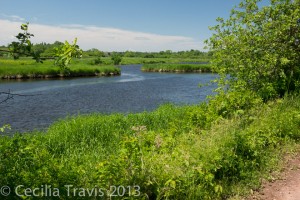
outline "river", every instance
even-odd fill
[[[16,96],[5,103],[0,104],[0,128],[2,124],[10,124],[13,132],[17,131],[21,132],[30,131],[37,129],[41,130],[47,128],[50,124],[59,119],[71,115],[92,113],[96,112],[107,113],[121,112],[122,113],[150,111],[165,103],[184,104],[196,104],[205,100],[206,96],[212,94],[213,86],[206,86],[199,89],[199,84],[209,83],[217,75],[209,73],[196,74],[158,73],[145,73],[140,71],[140,65],[134,65],[130,66],[121,66],[122,75],[114,77],[98,77],[46,80],[24,80],[20,81],[14,80],[0,80],[0,91],[10,91],[14,93],[34,96]],[[3,100],[4,95],[0,96]]]

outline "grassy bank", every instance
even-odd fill
[[[5,59],[0,59],[0,79],[14,79],[37,78],[44,78],[67,77],[90,76],[107,76],[118,75],[121,73],[119,68],[113,66],[113,62],[110,57],[100,58],[100,64],[96,64],[99,58],[95,57],[90,58],[76,59],[71,63],[70,67],[70,71],[61,71],[59,67],[54,66],[54,60],[47,60],[42,63],[38,63],[28,58],[23,58],[19,60]],[[163,69],[163,71],[193,72],[198,71],[206,72],[210,71],[210,67],[208,65],[192,64],[179,64],[177,63],[188,62],[194,63],[201,62],[205,62],[208,60],[198,59],[186,59],[164,58],[135,58],[123,57],[122,60],[121,65],[139,64],[145,64],[143,68],[146,71],[154,71]]]
[[[182,63],[192,63],[209,62],[209,59],[205,59],[187,58],[152,58],[132,57],[122,57],[121,63],[119,64],[124,65],[143,64],[150,64],[169,63],[175,64]],[[100,59],[103,64],[107,65],[111,65],[113,64],[113,60],[112,62],[111,57],[101,57]],[[87,57],[82,59],[85,60],[89,63],[92,63],[95,59],[99,59],[99,57]]]
[[[209,64],[146,64],[141,67],[142,71],[151,72],[211,72],[211,68]]]
[[[205,62],[209,62],[209,59],[184,58],[144,58],[132,57],[134,58],[128,57],[122,57],[122,59],[121,64],[125,65],[132,64],[149,64],[166,63],[174,63],[172,64],[187,62],[194,63]]]
[[[10,137],[0,137],[0,185],[7,185],[13,188],[20,184],[28,188],[35,188],[41,185],[50,185],[54,188],[59,188],[61,196],[66,199],[69,194],[65,185],[73,185],[72,188],[101,188],[105,196],[114,193],[113,186],[126,186],[125,196],[138,199],[219,199],[241,194],[259,186],[259,181],[271,170],[275,170],[282,155],[288,147],[294,147],[300,140],[300,97],[290,97],[265,104],[258,99],[252,98],[250,94],[241,93],[222,97],[222,105],[218,99],[195,106],[177,107],[170,105],[165,105],[152,112],[125,115],[117,114],[108,115],[94,114],[83,116],[72,117],[59,121],[52,125],[46,133],[38,132]],[[79,198],[78,191],[69,198],[74,199]],[[18,192],[24,194],[24,188]]]
[[[86,61],[82,60],[74,60],[70,67],[70,71],[61,71],[59,67],[53,65],[54,61],[48,60],[43,63],[36,63],[35,61],[28,59],[14,60],[4,59],[0,59],[0,78],[4,79],[41,78],[67,77],[90,76],[103,76],[120,75],[120,69],[116,67],[112,66],[107,66],[89,65]]]

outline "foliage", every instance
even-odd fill
[[[56,40],[53,44],[44,43],[33,44],[33,46],[32,48],[34,52],[38,53],[44,58],[54,58],[56,53],[55,49],[60,48],[65,44]]]
[[[115,114],[109,115],[95,114],[74,116],[57,122],[44,132],[35,132],[27,134],[16,134],[11,137],[0,136],[0,185],[6,185],[12,188],[22,184],[29,188],[34,188],[44,185],[52,185],[52,188],[59,188],[62,199],[82,199],[78,195],[69,197],[65,185],[72,185],[76,188],[101,188],[104,192],[104,198],[112,198],[112,186],[130,187],[120,199],[224,199],[243,191],[258,187],[261,176],[266,175],[270,170],[274,170],[286,148],[300,142],[300,96],[287,96],[283,99],[262,104],[262,100],[282,95],[287,91],[297,90],[298,73],[297,46],[293,46],[298,38],[298,24],[293,22],[299,20],[299,10],[296,6],[299,1],[286,1],[272,0],[271,6],[258,9],[256,0],[245,0],[240,5],[239,9],[233,10],[231,17],[226,21],[219,19],[221,25],[214,27],[216,33],[211,39],[209,43],[213,51],[213,66],[221,75],[220,83],[225,87],[231,86],[227,92],[220,87],[217,95],[209,100],[198,105],[177,107],[170,105],[165,105],[154,111],[127,115]],[[65,50],[59,55],[66,56],[61,62],[69,62],[68,57],[73,55],[67,53],[71,45],[67,43]],[[159,52],[165,61],[173,56],[173,51]],[[153,54],[147,54],[147,62],[162,61]],[[175,68],[188,65],[166,65]],[[112,57],[121,57],[121,53],[114,53]],[[10,197],[16,197],[13,189]],[[126,62],[134,60],[130,57]],[[76,50],[76,40],[73,44]]]
[[[209,65],[207,64],[146,64],[141,67],[142,71],[146,71],[163,72],[211,72],[211,69]]]
[[[118,52],[105,52],[106,56],[109,56],[113,54],[117,54],[122,57],[131,58],[135,57],[136,58],[148,58],[167,59],[171,58],[188,59],[202,59],[209,60],[211,56],[211,52],[203,52],[198,50],[194,50],[192,49],[188,51],[183,51],[173,52],[169,50],[157,52],[136,52],[132,51]],[[90,50],[89,50],[85,52],[85,54],[89,54],[90,52]]]
[[[208,63],[209,61],[209,59],[196,58],[182,58],[178,57],[174,58],[152,58],[134,57],[122,57],[122,61],[121,63],[122,65],[135,64],[158,64],[162,63],[175,64],[180,64],[185,63],[189,64],[204,63],[204,62]]]
[[[104,52],[97,50],[99,49],[93,48],[92,49],[85,51],[83,51],[83,56],[98,57],[102,57],[106,56],[104,54]]]
[[[252,94],[250,92],[244,100],[240,100],[241,94],[226,95],[228,104],[216,109],[215,106],[220,103],[220,99],[209,104],[203,103],[197,106],[176,107],[171,105],[162,106],[157,111],[126,115],[116,114],[108,115],[94,114],[83,116],[71,117],[55,123],[44,133],[16,134],[12,137],[0,137],[0,185],[7,185],[13,188],[17,185],[22,184],[29,188],[35,188],[46,184],[59,189],[61,198],[81,198],[77,196],[68,197],[65,185],[70,184],[77,188],[103,188],[104,196],[108,198],[112,191],[110,186],[129,186],[133,188],[131,192],[127,190],[125,196],[117,198],[124,199],[223,199],[242,191],[258,186],[261,176],[274,167],[283,151],[284,147],[300,140],[300,97],[291,96],[279,101],[266,104],[253,101],[249,103]],[[232,112],[233,106],[237,106],[242,112]],[[202,113],[202,118],[194,118],[194,113]],[[204,121],[205,126],[198,125],[200,121]],[[217,118],[211,120],[211,115]],[[14,196],[13,189],[10,197]]]
[[[75,58],[80,57],[81,57],[82,53],[82,51],[76,43],[77,43],[77,39],[76,37],[73,43],[74,44],[69,44],[67,40],[61,48],[57,48],[56,50],[56,54],[57,58],[55,61],[55,65],[59,66],[62,71],[65,70],[70,70],[66,67],[70,64],[72,58],[75,57]]]
[[[90,64],[93,65],[98,65],[103,64],[103,62],[101,58],[102,57],[98,57],[94,59],[93,59]]]
[[[36,60],[36,62],[42,62],[43,59],[40,54],[44,51],[42,47],[46,45],[40,45],[33,48],[33,44],[31,43],[30,38],[34,36],[34,35],[28,32],[28,27],[29,23],[26,23],[21,25],[21,30],[23,30],[23,33],[19,33],[16,37],[18,40],[18,42],[12,42],[8,47],[9,50],[3,50],[3,49],[0,51],[6,51],[12,55],[14,59],[19,59],[21,55],[22,56],[29,56]],[[69,71],[68,66],[71,61],[72,57],[81,57],[82,53],[82,51],[76,43],[77,43],[77,39],[76,37],[73,43],[74,44],[70,44],[66,41],[62,46],[58,41],[55,45],[57,46],[55,49],[56,53],[56,57],[55,64],[59,66],[61,69],[61,71],[65,73]]]
[[[220,83],[230,85],[231,89],[236,89],[245,88],[256,92],[265,100],[283,95],[287,92],[296,91],[300,88],[300,24],[300,19],[299,0],[288,0],[284,1],[280,0],[272,0],[270,6],[259,7],[258,0],[243,0],[238,7],[232,10],[230,17],[227,21],[219,17],[217,20],[219,24],[211,28],[215,32],[208,42],[210,49],[213,53],[212,65],[218,73],[222,75]]]
[[[114,53],[111,58],[112,62],[113,60],[114,65],[119,65],[121,63],[122,59],[123,58],[119,55],[115,53]]]
[[[2,125],[4,126],[0,127],[0,132],[4,133],[5,131],[6,130],[11,128],[10,125]]]
[[[15,59],[20,59],[18,58],[22,55],[31,56],[37,61],[35,62],[41,62],[40,56],[39,54],[32,51],[32,44],[30,40],[30,38],[34,36],[34,35],[28,32],[28,27],[29,23],[27,23],[21,25],[21,30],[24,32],[17,34],[19,35],[15,36],[18,40],[18,42],[12,42],[12,43],[8,45],[9,51],[9,52],[13,57]]]

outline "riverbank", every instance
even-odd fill
[[[207,73],[212,72],[211,66],[208,64],[146,64],[142,66],[141,70],[145,72],[167,72],[186,73]]]
[[[136,64],[157,64],[170,63],[174,64],[183,63],[196,63],[209,62],[210,60],[209,58],[205,59],[201,58],[150,58],[132,57],[122,57],[121,65]]]
[[[99,76],[115,76],[120,75],[121,72],[119,68],[114,66],[110,57],[105,57],[100,59],[101,64],[94,64],[100,58],[92,57],[90,58],[74,59],[69,68],[70,70],[61,71],[59,67],[55,66],[53,60],[47,60],[42,63],[36,63],[35,61],[28,58],[23,58],[19,60],[5,59],[0,59],[0,79],[45,79],[67,77],[76,77]],[[206,63],[210,60],[204,59],[192,59],[160,58],[153,58],[123,57],[120,64],[124,65],[137,64],[143,64],[142,71],[147,72],[175,72],[180,73],[191,72],[196,73],[207,72],[211,72],[210,64],[197,64],[202,62]],[[180,63],[194,63],[192,64],[178,64]]]
[[[247,93],[239,94],[229,94],[200,105],[177,107],[170,105],[165,105],[154,111],[128,115],[116,114],[109,115],[95,114],[71,117],[56,122],[45,132],[36,132],[8,137],[0,137],[0,157],[1,161],[0,170],[0,185],[7,185],[13,188],[21,183],[29,188],[47,184],[59,189],[61,197],[67,197],[66,184],[76,188],[101,188],[107,197],[113,193],[111,186],[122,186],[126,187],[125,196],[155,199],[167,198],[178,199],[218,199],[227,198],[231,196],[250,193],[251,189],[259,187],[262,177],[268,176],[269,172],[279,168],[278,164],[283,154],[290,151],[299,142],[300,134],[299,130],[300,118],[300,97],[289,97],[268,103],[264,103]]]
[[[75,60],[70,67],[70,70],[65,70],[63,71],[58,67],[54,65],[53,61],[49,60],[43,62],[45,63],[36,63],[35,61],[27,59],[18,60],[0,59],[0,79],[32,79],[37,78],[41,79],[46,78],[71,77],[97,76],[113,76],[120,75],[121,71],[118,67],[102,65],[90,65],[83,61],[79,60]]]

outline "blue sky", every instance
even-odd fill
[[[20,22],[30,21],[30,31],[35,34],[34,42],[52,42],[56,40],[71,40],[75,37],[78,37],[79,44],[83,49],[87,49],[95,47],[105,51],[123,51],[127,50],[146,51],[156,51],[170,49],[174,51],[193,49],[203,50],[203,41],[210,37],[211,33],[207,27],[216,24],[215,19],[218,17],[228,17],[231,9],[241,1],[239,0],[212,0],[208,1],[194,0],[113,0],[74,0],[70,1],[64,0],[8,0],[0,0],[0,45],[4,45],[13,40],[13,35],[18,34]]]

